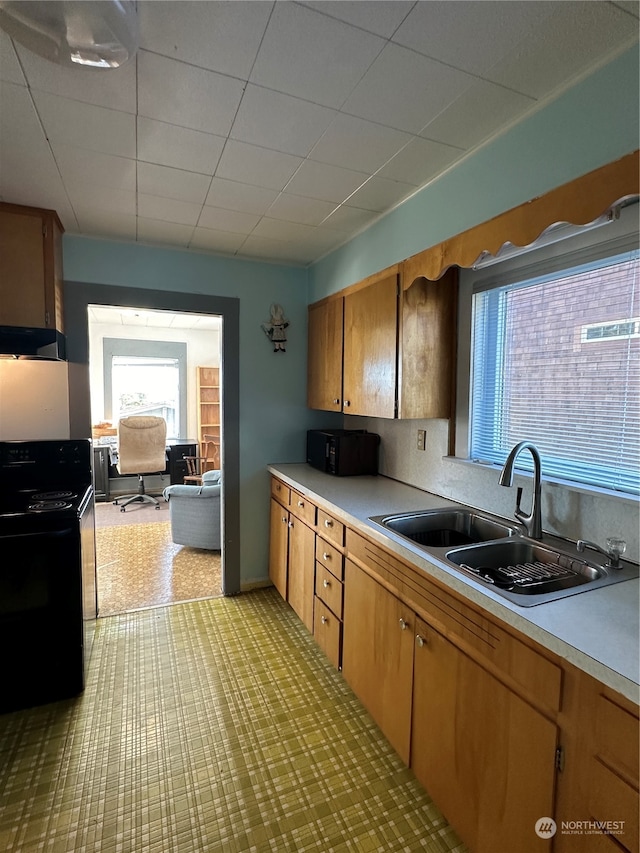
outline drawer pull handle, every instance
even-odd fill
[[[330,582],[328,579],[324,579],[323,584],[324,588],[327,588],[331,586]]]
[[[321,617],[321,622],[322,624],[326,624],[328,621],[328,619],[324,616]]]
[[[404,631],[405,630],[409,627],[408,622],[401,618],[399,621],[400,628]]]
[[[291,521],[288,522],[288,527],[291,528],[295,527],[294,526],[294,523]]]
[[[324,523],[325,527],[330,528],[333,526],[333,521],[329,519],[325,519]]]
[[[325,561],[331,559],[331,554],[327,552],[323,552],[323,558]]]
[[[297,503],[298,507],[304,507],[304,502],[302,501],[298,501]]]
[[[423,636],[417,633],[416,638],[417,646],[422,647],[428,643],[428,638]]]

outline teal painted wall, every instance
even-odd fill
[[[240,302],[240,416],[239,433],[240,453],[241,577],[244,582],[267,577],[269,481],[266,467],[268,463],[304,460],[306,428],[327,423],[327,416],[306,409],[306,374],[307,274],[305,269],[217,257],[200,253],[64,235],[64,272],[66,280],[139,288],[198,293],[237,298]],[[269,306],[273,301],[281,304],[289,321],[287,352],[276,354],[260,326],[269,319]]]
[[[639,145],[639,55],[635,46],[463,160],[414,196],[348,243],[312,266],[309,272],[309,301],[313,302],[499,214],[637,149]]]

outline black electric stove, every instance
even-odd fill
[[[0,646],[13,652],[0,658],[0,713],[77,695],[83,690],[97,613],[95,565],[95,523],[91,463],[92,446],[89,440],[0,442]]]

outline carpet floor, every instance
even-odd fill
[[[221,596],[221,552],[191,548],[174,544],[171,540],[170,522],[165,514],[150,507],[145,509],[155,523],[132,523],[135,513],[122,513],[114,506],[118,515],[129,515],[129,522],[108,526],[96,526],[96,539],[98,610],[100,617],[156,606]],[[156,515],[165,520],[156,521]]]

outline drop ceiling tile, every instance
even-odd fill
[[[109,188],[129,190],[135,190],[136,184],[136,161],[130,159],[91,151],[62,143],[52,142],[52,148],[56,162],[64,181],[71,183],[83,182],[89,185],[105,186]]]
[[[422,130],[420,135],[424,137],[463,149],[468,150],[520,118],[536,104],[535,100],[512,90],[478,79],[474,84]]]
[[[248,213],[263,215],[278,196],[277,191],[221,178],[213,177],[205,203],[208,206],[223,208]]]
[[[252,234],[246,238],[239,252],[242,256],[262,260],[300,265],[308,263],[313,258],[313,253],[306,251],[300,252],[293,243],[264,238]]]
[[[210,175],[214,173],[224,146],[224,137],[206,133],[138,116],[137,123],[138,158],[144,161]]]
[[[287,186],[286,191],[291,194],[309,197],[337,203],[341,203],[355,191],[368,178],[367,174],[312,161],[306,160],[302,164]]]
[[[385,38],[390,38],[414,5],[414,1],[408,2],[404,0],[378,0],[372,3],[364,3],[359,0],[321,0],[321,2],[307,2],[303,4],[319,12],[333,17]]]
[[[0,30],[0,80],[12,83],[17,85],[26,86],[26,80],[19,64],[12,40],[7,34]]]
[[[342,113],[335,118],[310,152],[309,159],[358,171],[372,174],[397,152],[401,148],[412,139],[413,135]]]
[[[377,173],[377,177],[383,177],[413,185],[418,188],[433,178],[449,165],[460,158],[464,152],[458,148],[416,137],[396,155]]]
[[[138,115],[216,135],[227,135],[230,129],[243,92],[243,81],[143,51],[138,53]]]
[[[236,252],[241,246],[245,239],[245,235],[223,231],[219,231],[196,226],[188,248],[231,254]]]
[[[616,0],[616,5],[631,14],[637,18],[640,18],[640,2],[637,0]]]
[[[291,96],[249,84],[246,89],[230,134],[233,139],[262,146],[294,155],[306,156],[328,126],[335,115],[335,111]]]
[[[220,231],[224,231],[247,235],[252,231],[260,219],[259,215],[205,206],[202,210],[197,225],[201,227]]]
[[[181,247],[188,246],[194,230],[192,226],[166,222],[160,220],[137,217],[137,238],[139,242],[156,243]]]
[[[337,108],[341,105],[384,46],[383,39],[294,3],[279,3],[275,6],[250,77],[251,82],[326,106]]]
[[[349,198],[349,206],[377,212],[384,212],[403,200],[416,191],[415,186],[375,176],[367,181],[360,189]]]
[[[138,207],[137,211],[139,216],[150,219],[156,219],[179,224],[195,226],[202,210],[201,204],[169,198],[163,198],[156,195],[147,195],[143,193],[138,193]]]
[[[268,217],[278,219],[310,225],[319,225],[335,208],[335,203],[311,198],[307,198],[286,193],[281,193],[270,207],[267,213]]]
[[[474,78],[466,73],[423,56],[411,50],[389,43],[342,107],[341,111],[402,130],[417,134],[425,124],[437,115],[474,82]]]
[[[138,2],[142,48],[207,69],[235,77],[247,79],[256,56],[271,10],[271,4],[263,2],[195,2],[181,0],[180,4],[164,2]]]
[[[73,68],[58,65],[42,58],[17,44],[17,51],[29,85],[33,89],[58,95],[74,100],[131,113],[136,114],[136,58],[119,68],[102,71]]]
[[[134,190],[125,190],[105,185],[100,186],[81,180],[71,180],[64,183],[72,205],[78,216],[86,220],[90,215],[92,211],[98,214],[109,214],[135,217],[137,209],[137,197]]]
[[[336,208],[334,211],[322,224],[344,234],[351,234],[365,227],[378,218],[379,214],[375,212],[348,206],[343,204]]]
[[[535,36],[515,45],[511,53],[492,66],[484,75],[487,79],[535,98],[543,98],[603,60],[612,56],[623,47],[638,42],[638,21],[611,3],[573,1],[566,3],[554,3],[552,12],[536,29]]]
[[[209,176],[196,173],[148,163],[138,162],[137,169],[138,192],[161,197],[199,204],[203,203],[209,187],[210,181]]]
[[[78,214],[79,234],[93,235],[97,233],[106,238],[136,241],[136,215],[125,215],[92,209]]]
[[[511,0],[507,3],[502,0],[455,0],[430,0],[430,2],[417,3],[393,36],[393,41],[429,57],[454,66],[473,74],[481,75],[498,60],[509,53],[517,42],[526,37],[534,37],[535,26],[551,13],[556,2],[539,0],[533,3],[528,0]]]
[[[216,176],[222,178],[270,189],[282,190],[301,163],[303,159],[288,154],[232,140],[228,140],[217,169]]]
[[[315,230],[312,226],[280,220],[263,217],[256,226],[252,233],[253,236],[267,238],[271,240],[279,240],[285,242],[296,241],[300,239],[309,239]]]
[[[50,141],[70,144],[98,152],[132,158],[136,157],[136,140],[135,117],[129,113],[97,106],[34,90],[33,96],[37,111]]]

